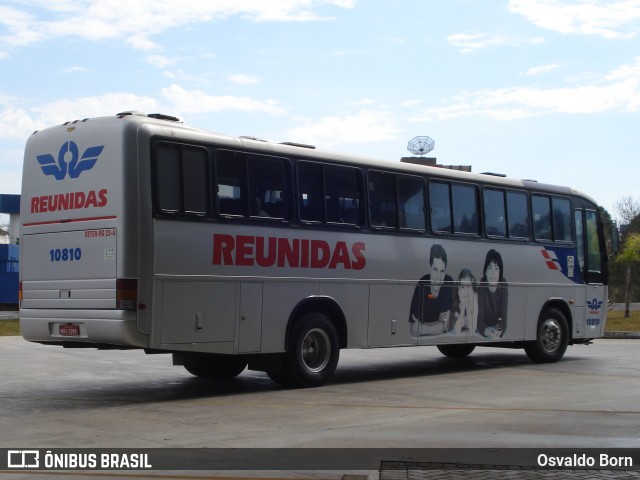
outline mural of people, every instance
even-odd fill
[[[449,314],[452,307],[452,297],[451,288],[445,285],[453,283],[453,278],[446,274],[447,258],[446,250],[439,244],[433,244],[430,250],[429,273],[421,278],[414,291],[411,305],[409,321],[411,335],[415,337],[427,335],[436,335],[446,333],[449,329]]]
[[[501,255],[496,250],[492,249],[487,252],[483,270],[483,274],[478,291],[478,302],[479,308],[477,324],[478,332],[482,336],[490,338],[500,338],[505,334],[507,327],[508,285],[504,276],[504,268]]]
[[[449,332],[456,335],[462,333],[475,331],[477,327],[478,311],[479,311],[477,282],[475,277],[469,269],[463,268],[459,275],[453,297],[453,304],[449,318],[450,322],[450,328]]]

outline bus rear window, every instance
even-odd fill
[[[207,168],[208,158],[207,151],[202,148],[163,142],[156,147],[156,177],[157,199],[159,210],[165,213],[196,215],[206,215],[208,202],[207,183],[208,175]]]

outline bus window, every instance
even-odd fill
[[[507,237],[505,214],[504,192],[500,190],[486,189],[484,191],[484,213],[485,231],[488,236],[503,237]]]
[[[528,239],[530,236],[529,217],[527,201],[527,195],[521,192],[507,191],[507,199],[508,231],[509,237],[514,238]]]
[[[478,234],[478,225],[477,204],[476,187],[469,185],[461,185],[453,184],[452,189],[454,228],[454,233],[474,234]]]
[[[584,232],[583,217],[583,210],[576,210],[574,214],[575,218],[576,236],[576,240],[577,258],[580,269],[584,278],[585,254]]]
[[[327,222],[344,224],[359,225],[361,216],[360,213],[360,198],[358,184],[358,170],[348,167],[326,166],[324,168],[325,181]]]
[[[207,212],[207,181],[208,177],[207,173],[207,166],[208,156],[206,151],[201,149],[184,148],[182,151],[183,160],[182,164],[184,209],[185,213],[204,214]]]
[[[285,179],[285,160],[281,158],[262,155],[248,155],[248,173],[250,196],[250,215],[257,217],[264,217],[284,219],[288,217],[286,197],[284,193],[287,189]]]
[[[569,199],[552,197],[553,213],[554,240],[559,241],[568,242],[572,241],[571,224],[571,209]]]
[[[188,214],[205,215],[207,211],[207,162],[208,156],[206,150],[199,148],[193,148],[186,146],[167,143],[160,143],[156,150],[156,171],[159,209],[163,212]]]
[[[588,283],[602,283],[604,279],[603,278],[602,251],[600,247],[600,239],[599,234],[597,212],[593,211],[585,211],[586,223],[587,257],[588,274],[586,279]]]
[[[158,205],[161,211],[166,212],[179,212],[181,209],[181,188],[178,180],[181,176],[180,172],[181,168],[180,163],[180,151],[177,146],[169,144],[160,144],[156,151],[156,168],[158,195]]]
[[[223,215],[242,216],[247,216],[247,208],[248,204],[246,190],[247,186],[246,175],[246,159],[244,154],[222,150],[216,151],[216,169],[218,212]]]
[[[424,188],[424,183],[422,179],[418,177],[398,176],[397,181],[399,216],[399,229],[406,229],[424,231],[425,229]]]
[[[308,222],[325,222],[325,213],[323,169],[321,164],[305,162],[298,162],[298,178],[299,198],[300,220]]]
[[[429,194],[431,225],[433,231],[436,232],[450,233],[452,230],[451,225],[451,211],[449,191],[449,184],[441,182],[429,182]]]
[[[395,175],[381,172],[369,172],[369,203],[370,221],[372,227],[387,228],[391,228],[395,229],[397,226],[397,206],[395,182]]]
[[[534,235],[537,240],[544,240],[551,241],[553,240],[552,231],[550,198],[545,196],[533,195],[532,198],[532,208],[534,224]]]

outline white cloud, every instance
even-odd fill
[[[558,0],[510,0],[508,9],[513,13],[522,15],[537,26],[550,30],[566,34],[595,35],[610,39],[619,38],[632,38],[637,36],[639,30],[638,23],[640,19],[640,0],[615,0],[611,1],[593,0],[580,0],[569,3]]]
[[[516,87],[512,88],[490,89],[468,92],[463,92],[443,107],[427,109],[410,120],[415,121],[426,121],[479,116],[502,120],[510,120],[556,113],[587,114],[605,112],[640,112],[640,56],[634,64],[621,66],[598,82],[588,85],[552,88]]]
[[[274,100],[257,100],[247,97],[221,96],[210,95],[199,90],[187,91],[178,85],[174,84],[169,87],[162,89],[162,95],[169,104],[173,105],[173,108],[183,113],[199,113],[216,112],[224,110],[238,110],[248,112],[257,112],[266,113],[272,115],[280,115],[285,113],[284,109]]]
[[[546,73],[548,73],[558,68],[560,66],[557,64],[548,64],[550,65],[545,65],[531,68],[527,70],[528,71],[524,74],[527,76],[534,76]]]
[[[168,67],[178,62],[180,58],[172,57],[168,57],[161,55],[152,55],[146,58],[148,63],[159,68],[163,69]]]
[[[328,148],[343,144],[367,143],[388,140],[397,140],[397,135],[400,130],[395,127],[392,115],[385,111],[362,110],[358,112],[341,117],[337,116],[326,116],[317,121],[305,120],[304,124],[289,131],[289,135],[293,141],[312,144]]]
[[[500,35],[479,33],[467,34],[460,33],[451,35],[447,37],[448,42],[455,47],[460,48],[461,52],[466,53],[472,52],[479,49],[498,46],[516,46],[524,44],[534,44],[543,43],[544,39],[540,37],[509,37]]]
[[[68,121],[90,117],[113,115],[121,111],[136,110],[150,112],[163,111],[158,101],[150,97],[143,97],[128,93],[112,93],[99,96],[60,100],[41,105],[37,107],[25,107],[15,98],[0,98],[0,138],[14,140],[25,141],[33,131]]]
[[[62,70],[62,73],[69,74],[78,73],[86,71],[88,71],[88,68],[80,66],[71,66],[73,67],[69,67]]]
[[[229,76],[229,80],[233,83],[241,85],[248,85],[260,83],[257,77],[243,74],[235,74]]]
[[[154,50],[159,46],[149,38],[171,28],[180,27],[194,23],[206,23],[236,15],[244,19],[257,22],[272,21],[307,21],[328,19],[317,14],[315,9],[324,5],[330,5],[340,8],[352,8],[356,0],[274,0],[270,1],[254,0],[193,0],[186,3],[182,0],[136,0],[128,3],[117,0],[78,0],[74,2],[60,1],[45,1],[35,2],[38,7],[30,10],[39,14],[31,14],[17,7],[0,6],[0,25],[4,25],[9,33],[0,38],[1,42],[11,45],[23,45],[54,37],[76,37],[91,40],[123,39],[134,48],[145,50]]]

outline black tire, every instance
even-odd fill
[[[437,347],[440,352],[447,357],[452,358],[464,358],[471,354],[475,350],[475,345],[459,344],[461,345],[438,345]]]
[[[567,348],[569,337],[568,323],[563,313],[556,309],[550,308],[542,312],[538,323],[536,340],[526,343],[524,348],[526,353],[531,360],[537,363],[551,363],[559,361],[563,356]]]
[[[323,314],[314,312],[305,315],[300,319],[292,330],[284,363],[281,371],[267,372],[270,377],[279,383],[288,386],[301,387],[306,388],[319,386],[326,382],[336,369],[339,358],[340,348],[339,339],[335,328],[330,320]]]
[[[198,377],[217,380],[230,380],[238,376],[247,366],[247,361],[243,356],[225,355],[199,354],[189,354],[183,367],[191,374]]]

